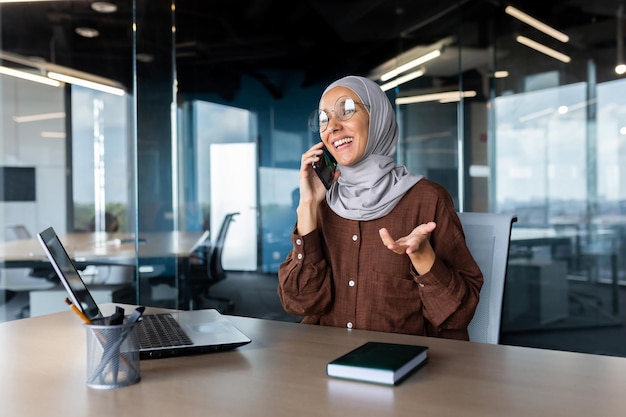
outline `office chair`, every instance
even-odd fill
[[[462,224],[467,244],[484,277],[484,282],[480,292],[480,299],[473,318],[468,327],[470,341],[494,344],[499,343],[505,280],[509,254],[511,231],[513,223],[517,221],[517,215],[489,213],[474,213],[460,212],[458,215]]]
[[[113,233],[119,230],[120,223],[119,218],[115,215],[105,210],[104,217],[104,231],[107,232]],[[87,230],[91,232],[96,232],[96,216],[93,216],[90,221],[88,225]]]
[[[178,308],[188,310],[207,308],[215,308],[223,313],[233,312],[234,306],[232,301],[226,298],[212,296],[209,291],[210,287],[227,278],[226,273],[222,265],[222,258],[223,248],[230,225],[236,215],[241,213],[235,212],[226,214],[219,229],[215,242],[211,244],[208,231],[202,235],[201,242],[194,246],[189,255],[179,281]],[[176,288],[176,277],[165,275],[149,277],[149,282],[152,287],[162,284]]]
[[[11,233],[12,237],[11,241],[12,240],[15,240],[28,239],[32,237],[26,226],[25,226],[21,224],[16,224],[18,225],[7,226],[7,230]]]
[[[58,278],[52,266],[47,265],[45,266],[39,266],[31,268],[28,273],[29,276],[35,278],[42,278],[54,283],[58,282]],[[17,225],[6,226],[9,233],[7,236],[7,240],[16,240],[31,239],[32,236],[27,227],[21,224],[15,224]]]
[[[17,292],[12,290],[6,289],[0,289],[0,305],[3,305],[8,303],[9,302],[16,296]],[[0,273],[1,275],[2,271],[0,268]]]
[[[231,222],[234,221],[234,217],[240,214],[239,212],[227,213],[223,220],[214,244],[212,245],[202,245],[199,251],[192,253],[190,257],[188,273],[183,282],[186,298],[189,302],[189,309],[215,308],[224,313],[232,312],[234,305],[230,299],[210,295],[210,287],[227,278],[227,275],[222,264],[222,257],[224,245]]]

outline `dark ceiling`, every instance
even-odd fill
[[[523,25],[503,13],[505,2],[494,0],[299,0],[286,3],[275,0],[238,1],[176,0],[175,14],[169,13],[170,3],[165,0],[136,0],[138,70],[148,74],[156,68],[172,68],[171,24],[176,26],[176,68],[180,92],[185,93],[217,93],[227,99],[232,98],[240,85],[242,74],[260,81],[275,98],[283,97],[283,77],[298,77],[304,87],[348,73],[365,74],[402,51],[418,45],[428,45],[451,35],[460,35],[464,46],[487,48],[492,37],[524,29]],[[93,11],[90,0],[1,5],[2,51],[32,57],[120,81],[128,87],[132,84],[132,12],[130,0],[109,0],[118,6],[116,13],[104,14]],[[615,19],[618,1],[613,0],[571,0],[535,1],[519,0],[520,8],[562,30]],[[591,46],[586,38],[572,40],[588,47],[602,47],[603,43],[615,44],[615,33],[610,29],[607,34],[596,34]],[[75,33],[76,27],[93,27],[101,33],[98,38],[83,38]],[[492,27],[487,23],[495,14],[503,17],[498,27]]]

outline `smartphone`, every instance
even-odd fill
[[[318,160],[313,162],[312,166],[314,170],[326,188],[326,189],[330,189],[331,185],[333,181],[336,168],[337,162],[330,152],[324,147],[322,147],[323,153]]]

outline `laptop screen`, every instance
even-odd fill
[[[66,278],[61,281],[72,298],[72,302],[90,319],[101,317],[101,313],[95,301],[87,289],[85,284],[67,253],[59,238],[53,228],[51,227],[39,233],[38,237],[57,274]]]

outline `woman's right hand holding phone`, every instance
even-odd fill
[[[302,155],[299,177],[300,189],[300,197],[299,204],[296,210],[297,216],[297,230],[300,235],[304,235],[314,230],[317,226],[317,211],[320,203],[325,198],[327,190],[316,174],[312,166],[313,162],[318,161],[323,152],[322,149],[324,145],[322,142],[317,142]]]

